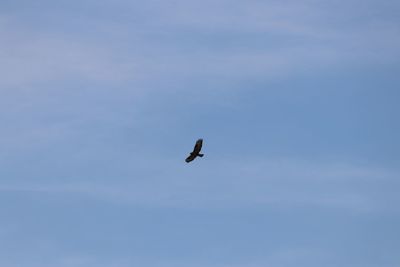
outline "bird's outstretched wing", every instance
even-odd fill
[[[184,160],[188,163],[194,160],[196,156],[192,153]]]
[[[195,153],[197,155],[201,150],[203,141],[202,139],[198,139],[196,142],[195,147],[194,145],[193,153]]]

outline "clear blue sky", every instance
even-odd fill
[[[1,0],[0,6],[0,266],[9,267],[319,267],[400,267],[400,1],[359,0],[211,1],[145,1],[109,0],[55,1]],[[196,139],[203,137],[205,157],[188,164],[184,162]]]

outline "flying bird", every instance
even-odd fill
[[[197,156],[202,157],[205,155],[200,153],[202,147],[203,139],[198,139],[196,142],[196,143],[193,150],[190,154],[186,159],[185,161],[188,163],[194,160]]]

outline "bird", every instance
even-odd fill
[[[198,139],[196,142],[196,143],[193,150],[190,154],[185,160],[188,163],[194,160],[197,156],[202,157],[205,155],[203,154],[201,154],[200,151],[202,147],[203,139]]]

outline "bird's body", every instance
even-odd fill
[[[196,142],[196,143],[193,150],[190,154],[186,159],[185,161],[188,163],[194,160],[197,156],[202,157],[205,155],[200,153],[202,147],[203,139],[198,139]]]

